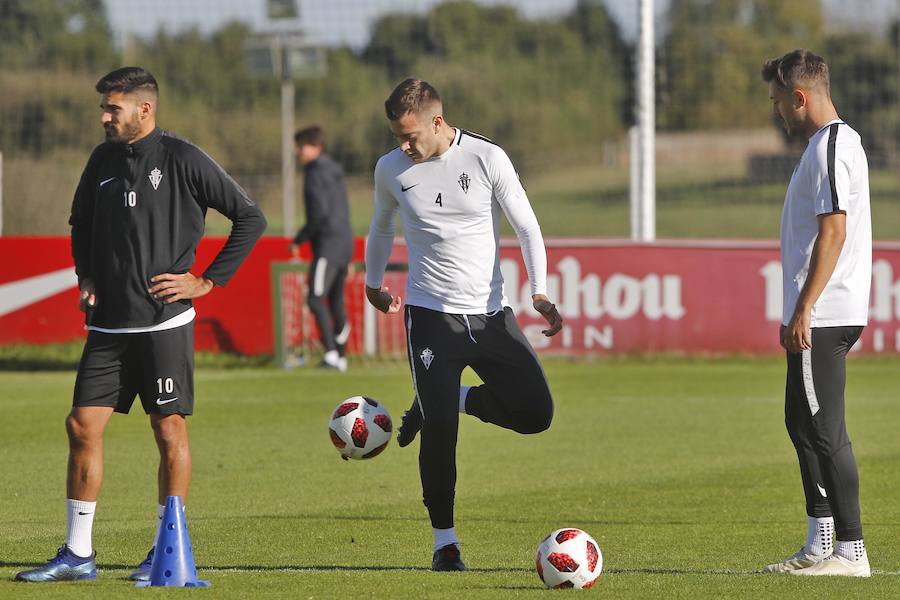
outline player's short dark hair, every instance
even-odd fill
[[[98,81],[95,87],[96,91],[102,94],[106,94],[111,92],[130,93],[137,91],[149,93],[158,98],[158,84],[153,75],[147,70],[141,67],[122,67],[107,74]]]
[[[324,131],[322,127],[318,125],[313,125],[297,130],[294,135],[294,140],[297,147],[308,145],[316,146],[324,149],[326,145],[326,139]]]
[[[430,105],[441,102],[440,96],[434,87],[424,80],[412,78],[408,78],[397,86],[385,102],[385,108],[388,119],[394,121],[409,113],[417,114]]]
[[[810,86],[823,85],[827,93],[829,86],[829,72],[827,64],[823,58],[806,49],[796,49],[778,58],[774,58],[766,61],[762,69],[762,78],[767,83],[774,82],[778,85],[785,88],[793,87],[797,85],[805,84]]]

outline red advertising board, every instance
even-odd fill
[[[772,354],[782,352],[778,340],[782,301],[782,282],[778,242],[762,241],[664,241],[648,244],[614,241],[564,239],[547,241],[548,292],[564,319],[564,331],[550,339],[540,333],[546,324],[531,307],[529,285],[518,245],[514,240],[504,241],[500,251],[507,298],[529,340],[539,351],[582,355],[620,353],[650,353],[655,352]],[[875,245],[870,321],[855,351],[900,354],[900,243],[883,243]],[[405,247],[397,244],[391,260],[402,261],[406,258]]]
[[[0,344],[63,342],[85,336],[83,315],[78,309],[77,285],[68,237],[0,237]],[[195,340],[198,349],[217,351],[223,350],[247,354],[263,354],[272,352],[272,337],[270,263],[290,259],[287,240],[275,237],[264,237],[256,245],[248,258],[226,287],[214,289],[211,293],[194,301],[197,312]],[[197,252],[194,273],[200,273],[210,263],[225,241],[225,237],[207,237],[202,240]],[[356,241],[355,256],[363,257],[364,240]]]
[[[549,294],[565,319],[565,328],[558,336],[548,339],[539,334],[543,322],[530,308],[529,287],[516,242],[505,242],[500,252],[507,296],[529,338],[540,351],[586,354],[669,352],[704,353],[778,353],[777,333],[781,314],[781,274],[776,242],[660,242],[652,244],[588,240],[551,240],[547,242]],[[83,335],[83,318],[78,310],[68,237],[0,238],[0,345],[67,341]],[[288,259],[287,242],[279,237],[263,238],[229,285],[197,300],[197,348],[252,354],[272,352],[272,331],[270,263]],[[862,352],[900,353],[900,243],[875,244],[870,322],[857,349]],[[199,245],[196,273],[210,262],[225,240],[209,237]],[[405,247],[398,243],[393,260],[405,259]],[[357,239],[356,260],[362,258],[363,241]]]
[[[548,244],[548,292],[565,319],[565,330],[551,340],[540,335],[541,319],[530,307],[529,291],[518,248],[503,248],[503,268],[510,304],[527,308],[520,312],[520,322],[536,348],[579,354],[669,352],[704,353],[781,353],[778,337],[782,305],[782,283],[779,250],[776,242],[662,242],[648,245],[588,242],[581,244],[571,241]],[[900,352],[900,245],[881,244],[874,253],[871,319],[856,350],[866,352]]]

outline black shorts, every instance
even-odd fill
[[[471,389],[467,398],[467,412],[489,422],[517,431],[540,430],[537,423],[548,423],[552,412],[552,401],[546,377],[535,352],[519,327],[512,309],[508,307],[489,315],[468,315],[445,313],[413,305],[406,305],[408,352],[415,390],[425,420],[458,420],[460,377],[465,367],[470,366],[486,385]]]
[[[94,406],[113,407],[116,412],[129,413],[136,395],[140,396],[145,413],[190,415],[193,411],[194,328],[191,322],[182,326],[157,332],[112,334],[95,331],[89,331],[78,370],[74,391],[73,406]]]

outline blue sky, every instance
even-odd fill
[[[153,35],[161,26],[172,32],[196,26],[203,32],[215,31],[228,21],[238,20],[246,22],[256,29],[273,28],[265,14],[265,0],[143,0],[139,3],[132,0],[105,0],[109,18],[119,44],[127,33],[143,36]],[[302,27],[308,35],[327,45],[348,45],[359,47],[365,45],[371,23],[381,15],[391,12],[424,12],[442,0],[299,0],[302,22],[285,24]],[[849,24],[862,27],[882,27],[900,12],[900,0],[867,0],[862,3],[867,10],[859,10],[860,2],[841,0],[824,0],[829,23],[838,26]],[[552,17],[569,12],[577,0],[476,0],[483,4],[508,4],[516,6],[525,15],[532,18]],[[619,23],[626,37],[632,38],[636,35],[638,0],[602,0]],[[671,0],[655,0],[657,15],[664,15]]]
[[[153,35],[161,26],[171,32],[193,27],[205,32],[215,31],[228,21],[238,20],[249,23],[256,29],[265,29],[274,27],[265,16],[265,0],[143,0],[140,4],[130,0],[105,0],[109,19],[120,44],[125,33],[141,36]],[[301,25],[307,34],[328,45],[349,45],[360,48],[366,43],[372,22],[385,13],[396,12],[424,13],[442,0],[298,0],[301,13],[301,22],[293,25]],[[570,12],[578,0],[476,0],[482,4],[506,4],[515,6],[525,15],[531,18],[553,17]],[[627,33],[636,31],[638,0],[603,0]],[[656,0],[657,13],[663,14],[668,5],[668,0]]]

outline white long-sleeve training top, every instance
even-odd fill
[[[501,148],[486,138],[458,129],[447,152],[417,164],[398,148],[382,156],[375,169],[374,211],[366,249],[366,285],[380,288],[390,255],[396,228],[396,216],[399,212],[408,249],[409,273],[405,300],[407,304],[453,314],[482,314],[495,312],[508,304],[504,293],[499,254],[499,220],[501,210],[514,228],[521,246],[532,294],[546,294],[546,253],[540,228],[524,189],[508,156]]]

